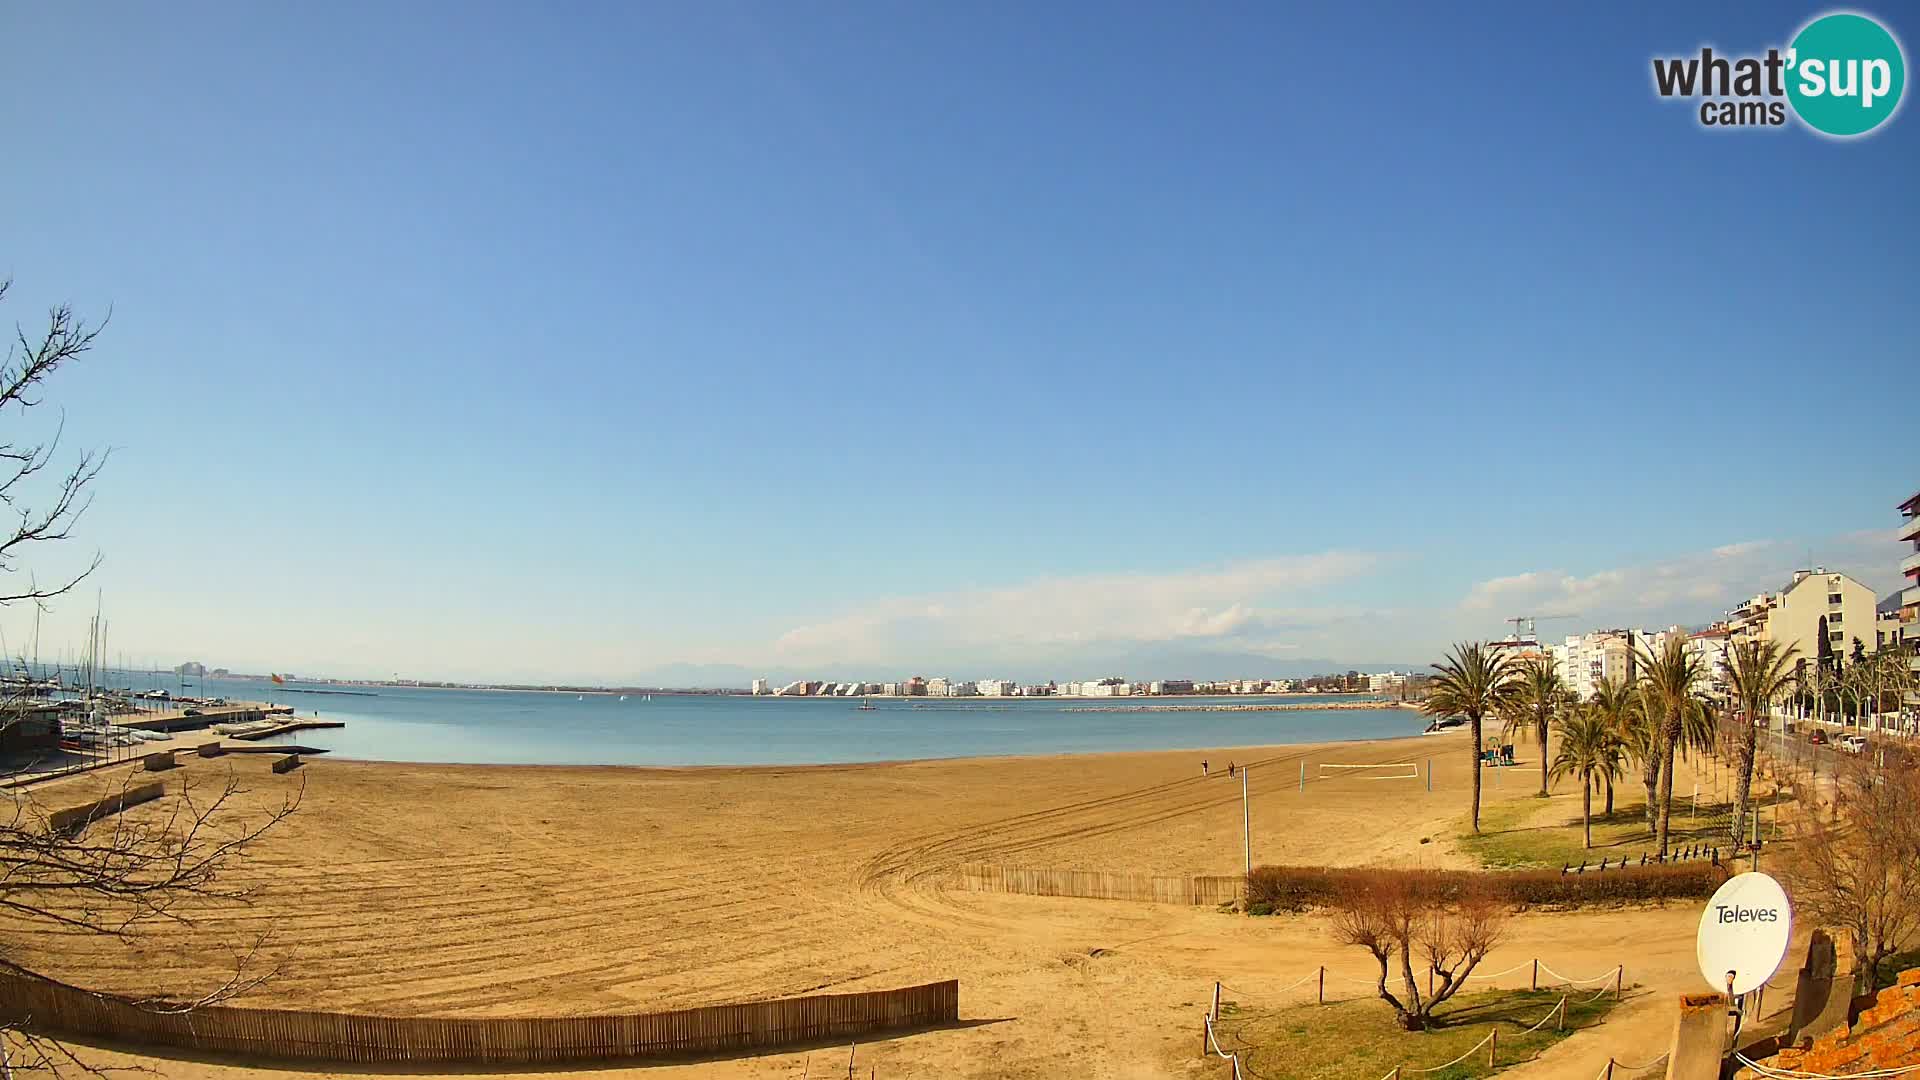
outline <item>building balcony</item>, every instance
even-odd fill
[[[1916,551],[1900,562],[1900,573],[1910,577],[1920,573],[1920,551]]]
[[[1920,539],[1920,514],[1903,521],[1898,536],[1899,541],[1909,541]]]

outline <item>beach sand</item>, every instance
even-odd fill
[[[1194,1058],[1200,1014],[1218,978],[1251,1004],[1298,1000],[1281,989],[1324,962],[1338,976],[1367,976],[1366,954],[1331,944],[1318,917],[1249,919],[1208,908],[956,892],[951,869],[964,862],[1171,874],[1235,874],[1241,869],[1241,787],[1224,766],[1250,764],[1254,862],[1459,866],[1469,767],[1464,735],[1325,746],[955,760],[849,766],[667,769],[383,764],[316,759],[290,778],[270,775],[266,755],[192,760],[168,776],[210,791],[231,768],[248,789],[239,815],[256,815],[304,782],[301,809],[225,875],[222,885],[253,890],[251,904],[211,904],[190,912],[193,925],[153,924],[125,943],[0,918],[11,960],[80,985],[135,994],[193,995],[220,984],[256,937],[279,974],[235,1003],[410,1015],[536,1015],[628,1011],[961,979],[963,1026],[863,1044],[860,1065],[890,1076],[1215,1076]],[[1685,907],[1521,916],[1488,971],[1539,957],[1566,975],[1590,976],[1619,963],[1663,1000],[1694,987],[1692,939],[1698,911]],[[647,1068],[661,1076],[800,1076],[805,1053]],[[1434,780],[1376,780],[1350,771],[1322,779],[1319,763],[1420,762],[1434,758]],[[151,1060],[168,1075],[254,1076],[243,1064]],[[1524,764],[1484,791],[1489,802],[1527,796],[1538,779]],[[71,802],[109,777],[93,774],[36,790],[42,801]],[[1577,792],[1541,805],[1543,814],[1577,813]],[[1618,1053],[1645,1057],[1643,1032]],[[1606,1030],[1574,1040],[1610,1041]]]

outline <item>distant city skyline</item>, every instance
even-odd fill
[[[9,40],[83,44],[18,52],[0,75],[0,113],[32,142],[0,179],[12,216],[0,272],[15,282],[0,313],[27,329],[55,301],[111,323],[94,352],[40,388],[45,407],[7,422],[114,452],[69,543],[36,551],[15,572],[53,581],[102,552],[101,570],[42,621],[42,655],[81,647],[99,594],[113,655],[141,662],[473,681],[632,683],[904,674],[929,666],[1004,678],[1116,671],[1226,677],[1426,663],[1457,639],[1498,637],[1508,616],[1579,612],[1585,625],[1700,623],[1811,560],[1888,592],[1898,582],[1893,508],[1916,483],[1897,408],[1920,360],[1910,252],[1920,249],[1920,123],[1910,109],[1871,137],[1840,143],[1798,129],[1712,133],[1650,86],[1650,56],[1767,48],[1805,20],[1805,5],[1564,10],[1523,4],[1304,9],[1066,4],[1004,9],[581,4],[564,19],[515,5],[267,7],[215,3],[182,7],[14,6],[0,15]],[[8,651],[27,648],[34,612],[0,610]],[[1344,49],[1290,49],[1297,42],[1367,42],[1368,78]]]

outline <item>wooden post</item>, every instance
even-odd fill
[[[1558,1018],[1556,1022],[1556,1031],[1564,1031],[1566,1016],[1566,1004],[1568,997],[1564,995],[1560,1002],[1556,1007],[1558,1011]]]
[[[1319,969],[1317,1000],[1318,1004],[1325,1004],[1324,993],[1325,969],[1323,964]]]
[[[1622,965],[1616,965],[1616,982],[1615,993],[1616,1001],[1620,1000],[1624,969]]]
[[[1203,1015],[1202,1046],[1202,1057],[1208,1055],[1211,1051],[1209,1043],[1209,1020]]]
[[[1538,983],[1539,963],[1536,957],[1532,963],[1532,973],[1530,989],[1538,991]]]
[[[1497,1026],[1492,1029],[1489,1041],[1489,1053],[1488,1064],[1489,1068],[1494,1068],[1497,1054],[1498,1032]]]
[[[1615,1061],[1610,1057],[1606,1067],[1603,1080],[1612,1080]]]
[[[1221,994],[1221,983],[1216,981],[1212,999],[1211,1009],[1209,1013],[1209,1019],[1216,1019],[1219,1014],[1219,1006]]]

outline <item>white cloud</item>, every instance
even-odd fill
[[[1816,564],[1851,574],[1880,593],[1892,587],[1895,548],[1885,530],[1864,530],[1829,537],[1802,548],[1775,540],[1745,540],[1649,563],[1576,575],[1563,570],[1539,570],[1492,578],[1472,585],[1458,606],[1465,612],[1489,611],[1497,606],[1538,615],[1578,613],[1582,622],[1595,626],[1640,619],[1692,624],[1708,621],[1735,603],[1758,592],[1780,588],[1805,555],[1794,555],[1796,549],[1812,553]]]
[[[966,649],[1235,639],[1237,647],[1287,651],[1296,645],[1264,636],[1319,617],[1343,615],[1309,608],[1268,606],[1300,592],[1361,576],[1379,567],[1384,557],[1367,552],[1335,552],[1238,562],[1215,568],[1164,573],[1125,573],[1044,579],[998,588],[884,600],[791,629],[777,639],[774,652],[785,662],[904,659]]]

